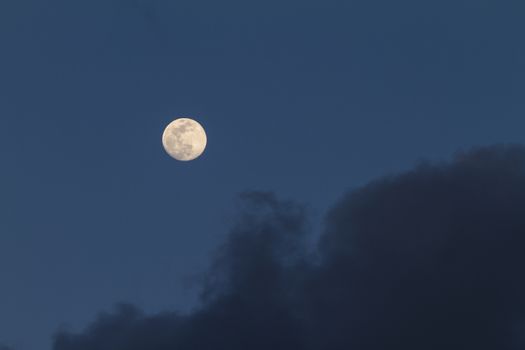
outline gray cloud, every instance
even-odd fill
[[[201,308],[188,316],[169,312],[156,315],[145,315],[133,306],[120,304],[114,312],[102,314],[81,334],[59,332],[54,339],[54,350],[223,349],[296,349],[300,350],[373,349],[478,349],[520,350],[524,347],[525,301],[525,280],[522,275],[525,264],[525,148],[498,146],[461,154],[451,163],[422,165],[407,173],[378,180],[344,196],[329,212],[318,246],[312,251],[306,243],[308,232],[308,216],[304,208],[296,203],[278,200],[272,193],[251,192],[241,195],[242,209],[228,239],[221,248],[204,284]]]

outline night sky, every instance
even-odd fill
[[[0,0],[0,350],[22,350],[246,350],[525,349],[525,135],[525,3],[521,0],[344,0],[262,1],[162,0]],[[192,162],[176,162],[162,149],[161,136],[166,124],[181,116],[197,119],[207,131],[208,147],[202,156]]]

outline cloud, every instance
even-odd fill
[[[318,246],[312,250],[307,243],[309,231],[307,210],[296,203],[278,200],[272,193],[251,192],[241,195],[241,211],[228,239],[221,248],[203,286],[202,306],[192,314],[182,315],[172,312],[155,315],[145,315],[133,306],[120,304],[114,312],[100,315],[82,334],[59,332],[54,339],[54,350],[223,349],[295,349],[299,350],[444,349],[522,349],[525,345],[525,253],[525,148],[518,146],[495,146],[462,154],[450,163],[422,165],[407,173],[378,180],[344,196],[328,213]]]

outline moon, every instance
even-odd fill
[[[195,120],[188,118],[178,118],[169,124],[165,129],[162,137],[162,141],[165,151],[173,158],[180,161],[190,161],[199,157],[205,150],[207,143],[207,137],[204,128]]]

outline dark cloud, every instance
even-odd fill
[[[292,202],[280,201],[269,193],[246,193],[241,196],[243,207],[226,243],[222,246],[203,288],[201,308],[189,315],[170,313],[149,316],[128,305],[119,306],[113,313],[103,314],[81,334],[61,332],[55,336],[54,350],[223,349],[296,349],[300,350],[371,349],[477,349],[522,350],[525,346],[525,253],[525,148],[500,146],[482,149],[459,155],[453,162],[444,164],[424,164],[405,174],[384,178],[346,195],[329,213],[317,247],[311,250],[307,244],[308,218],[303,207]]]

